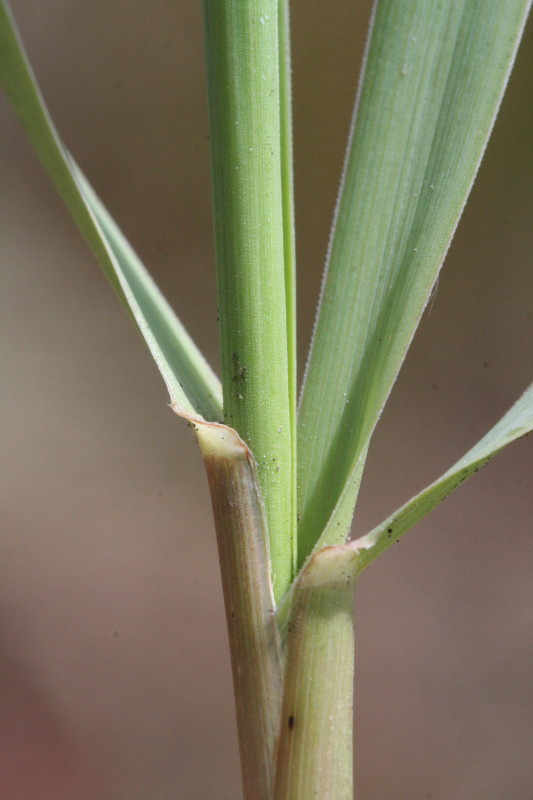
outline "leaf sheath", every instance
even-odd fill
[[[287,636],[287,657],[277,756],[276,786],[273,800],[303,800],[309,798],[331,798],[335,800],[353,800],[353,693],[354,653],[353,610],[355,581],[352,573],[329,580],[328,569],[324,570],[323,562],[329,560],[329,551],[321,551],[312,558],[298,578],[292,594]]]
[[[278,629],[275,621],[265,516],[253,456],[234,430],[226,426],[205,423],[192,419],[191,423],[203,454],[211,495],[216,530],[231,656],[243,785],[245,800],[272,800],[274,747],[281,703],[281,660]]]

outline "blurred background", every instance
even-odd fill
[[[158,371],[62,206],[6,102],[1,105],[2,239],[2,515],[0,583],[0,800],[228,800],[239,797],[239,776],[230,671],[211,511],[199,453],[188,429],[171,413]],[[502,454],[413,531],[361,578],[357,602],[356,752],[358,800],[525,800],[533,794],[528,668],[531,615],[531,502],[528,492],[532,448],[521,441]],[[133,2],[12,0],[12,6],[49,107],[63,138],[212,364],[218,361],[201,3],[196,0]],[[530,141],[527,75],[532,29],[523,45],[484,163],[437,287],[374,439],[354,528],[360,535],[444,470],[485,432],[527,386],[531,363],[531,271],[526,267]],[[369,14],[368,2],[294,0],[292,12],[301,365],[309,338]]]

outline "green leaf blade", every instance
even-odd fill
[[[95,254],[106,276],[133,319],[145,340],[166,384],[173,405],[189,413],[199,414],[211,421],[220,420],[222,415],[221,384],[196,346],[161,294],[144,267],[78,168],[62,142],[49,115],[28,61],[7,4],[2,0],[0,7],[0,80],[26,132],[82,234]]]
[[[377,6],[331,244],[327,269],[299,415],[299,554],[301,563],[313,548],[335,509],[368,442],[407,351],[450,242],[473,181],[503,94],[529,5],[525,0],[457,0],[447,3],[382,0]]]
[[[166,383],[172,402],[176,409],[193,410],[209,421],[219,421],[222,417],[222,402],[220,382],[167,302],[127,241],[80,171],[74,166],[76,177],[87,203],[105,239],[107,247],[114,257],[120,284],[126,296],[126,302]]]
[[[508,444],[529,434],[533,429],[533,383],[509,410],[485,436],[446,472],[429,486],[410,500],[366,535],[347,545],[359,554],[359,572],[396,541],[441,502],[462,483],[473,475]]]

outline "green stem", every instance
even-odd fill
[[[297,435],[297,388],[296,265],[294,201],[293,148],[292,117],[291,68],[290,25],[289,0],[279,0],[278,18],[279,36],[280,111],[283,223],[284,237],[285,273],[289,392],[292,458],[293,473],[292,478],[294,490],[292,515],[293,523],[296,529]],[[293,569],[296,570],[297,560],[297,539],[295,535],[293,543]]]
[[[265,517],[253,459],[247,446],[230,427],[190,419],[203,454],[210,488],[218,545],[232,665],[244,800],[272,800],[274,752],[281,701],[281,661],[278,630],[274,615],[274,604],[269,572],[268,542]]]
[[[295,546],[293,461],[291,423],[295,416],[289,385],[283,193],[282,186],[278,17],[278,0],[205,0],[207,59],[215,237],[225,419],[249,445],[257,461],[259,478],[267,514],[275,600],[285,594],[293,575]]]
[[[293,591],[290,617],[287,631],[287,655],[284,690],[277,752],[274,800],[309,800],[313,798],[329,798],[333,800],[353,800],[353,688],[354,654],[353,615],[354,573],[339,572],[335,567],[336,548],[326,548],[313,557],[301,574]]]

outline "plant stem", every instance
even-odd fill
[[[292,458],[293,503],[292,518],[296,528],[297,437],[297,367],[296,254],[295,235],[292,116],[290,23],[289,0],[279,0],[278,17],[279,38],[280,112],[281,158],[285,272],[289,394]],[[297,538],[295,534],[293,541],[293,566],[296,570],[297,558]]]
[[[287,590],[294,571],[295,514],[291,422],[295,413],[289,387],[287,331],[292,329],[287,319],[285,261],[284,215],[282,186],[278,20],[278,0],[205,0],[206,37],[215,237],[225,421],[236,429],[251,449],[257,461],[259,478],[266,508],[275,598],[279,599]]]
[[[353,607],[355,576],[351,573],[341,573],[335,568],[336,548],[331,547],[317,553],[302,572],[293,591],[287,638],[287,656],[284,691],[276,760],[277,764],[274,800],[309,800],[315,798],[338,800],[353,800],[353,684],[354,662]]]
[[[253,459],[250,451],[234,430],[226,426],[190,420],[202,450],[210,488],[215,522],[231,654],[243,788],[245,800],[272,800],[274,751],[281,701],[281,661],[278,630],[274,615],[265,515]]]

